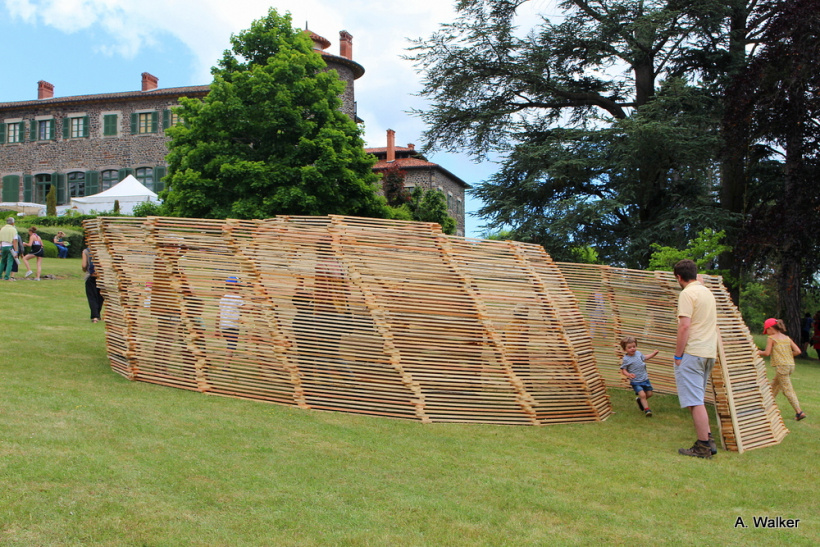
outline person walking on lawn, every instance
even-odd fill
[[[15,219],[12,217],[8,217],[5,224],[0,230],[0,274],[5,280],[9,280],[11,271],[17,254],[23,250],[18,248],[18,235],[15,226]]]

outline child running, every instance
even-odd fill
[[[637,339],[630,336],[623,338],[620,342],[621,347],[625,352],[620,370],[625,379],[629,380],[632,387],[636,394],[636,402],[640,410],[643,411],[646,417],[652,417],[652,413],[647,400],[653,395],[653,388],[649,380],[645,362],[658,354],[658,350],[653,351],[650,355],[644,356],[641,352],[637,350]]]
[[[807,417],[801,409],[796,395],[793,389],[790,377],[795,367],[794,356],[802,354],[800,348],[786,333],[785,323],[781,320],[769,317],[764,323],[764,334],[768,335],[766,350],[758,350],[760,356],[771,356],[771,364],[776,370],[776,374],[771,383],[773,398],[777,395],[781,389],[796,412],[795,419],[799,421]]]

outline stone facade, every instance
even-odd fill
[[[173,121],[171,110],[182,96],[202,98],[207,94],[209,86],[202,86],[162,89],[149,88],[142,91],[57,98],[47,96],[37,100],[0,104],[0,180],[2,184],[2,202],[43,202],[48,186],[55,185],[57,192],[57,205],[67,204],[71,197],[80,197],[104,191],[130,173],[153,191],[162,191],[161,179],[166,173],[167,138],[164,131]]]

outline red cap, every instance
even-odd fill
[[[770,318],[765,321],[763,326],[765,332],[765,330],[774,326],[777,324],[777,319],[773,318]]]

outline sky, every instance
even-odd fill
[[[210,69],[229,46],[230,35],[248,28],[253,20],[263,17],[270,6],[291,14],[294,27],[307,28],[331,41],[328,52],[339,54],[339,31],[346,30],[353,36],[353,59],[365,67],[365,74],[355,83],[358,114],[363,121],[367,147],[385,147],[387,129],[396,130],[396,145],[422,144],[423,121],[408,112],[426,105],[418,95],[422,79],[411,62],[400,57],[408,53],[409,39],[429,37],[441,24],[455,20],[454,0],[416,0],[412,2],[361,0],[205,0],[0,0],[0,46],[5,53],[0,60],[0,102],[37,99],[37,81],[44,80],[55,86],[55,97],[140,90],[142,72],[148,72],[159,78],[159,88],[210,84]],[[472,185],[488,178],[498,168],[493,162],[474,163],[467,155],[439,152],[426,156]],[[465,204],[467,236],[481,236],[482,221],[471,215],[481,204],[468,196]]]

